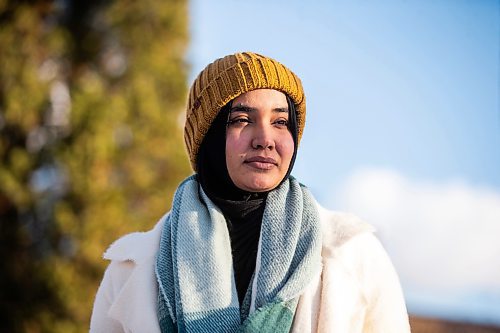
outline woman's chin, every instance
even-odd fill
[[[272,190],[278,186],[279,182],[274,179],[268,179],[268,177],[253,177],[249,179],[246,179],[239,184],[236,184],[237,187],[245,191],[252,192],[266,192]]]

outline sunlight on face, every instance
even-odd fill
[[[288,106],[286,96],[281,92],[270,89],[259,89],[242,94],[233,101],[228,123],[226,138],[226,163],[230,178],[238,188],[251,192],[262,192],[274,189],[281,181],[287,173],[294,151],[294,144],[292,136],[288,128]]]

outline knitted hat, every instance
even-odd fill
[[[298,135],[298,141],[300,141],[305,123],[306,106],[304,93],[300,79],[285,66],[273,59],[257,54],[249,52],[233,54],[216,60],[210,64],[200,73],[191,86],[187,107],[184,137],[192,168],[196,171],[196,160],[199,148],[208,130],[221,108],[238,96],[255,89],[275,89],[288,95],[293,101],[296,106]]]

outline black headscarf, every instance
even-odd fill
[[[227,221],[231,242],[236,286],[240,303],[243,301],[250,281],[254,272],[263,213],[268,192],[248,192],[237,187],[232,181],[228,173],[225,154],[226,140],[226,130],[232,103],[232,101],[221,109],[204,138],[197,157],[197,164],[198,180],[207,196],[220,208]],[[295,106],[292,100],[286,95],[289,110],[288,127],[294,142],[294,151],[286,174],[280,184],[288,178],[295,162],[298,143],[298,132]]]

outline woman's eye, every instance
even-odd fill
[[[288,126],[288,120],[284,119],[280,119],[276,121],[275,120],[275,124],[281,126]]]
[[[239,124],[249,123],[251,121],[247,118],[234,118],[236,119],[231,119],[228,121],[228,125],[232,125]]]

